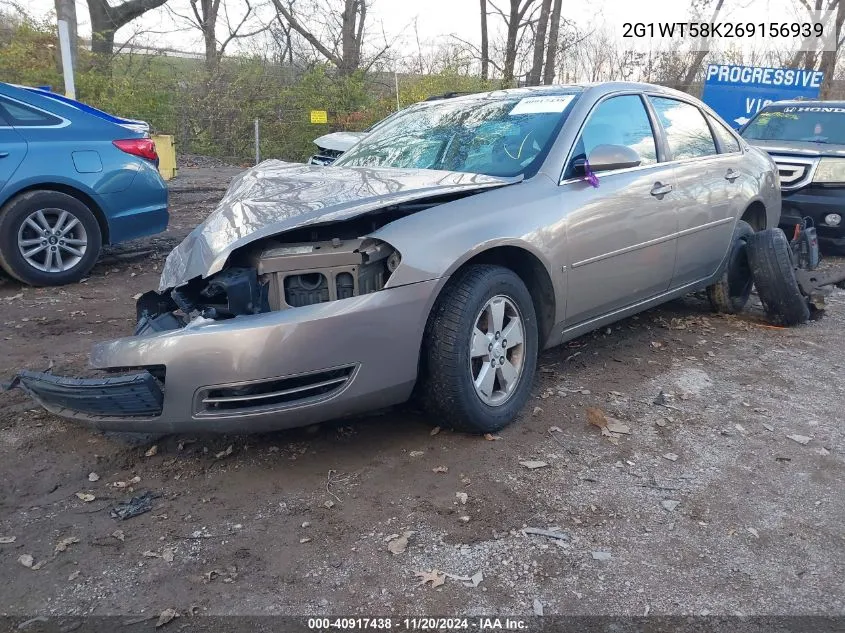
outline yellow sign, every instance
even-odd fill
[[[310,110],[310,122],[313,124],[327,124],[327,112],[324,110]]]

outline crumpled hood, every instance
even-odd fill
[[[336,132],[321,136],[313,141],[318,148],[344,152],[348,150],[360,140],[369,134],[366,132]]]
[[[407,169],[319,166],[268,160],[238,175],[232,182],[216,209],[179,244],[168,256],[161,274],[159,292],[182,285],[196,277],[206,277],[220,271],[233,251],[253,241],[303,226],[343,220],[387,206],[431,196],[492,187],[518,182],[522,178],[504,178],[475,174],[419,169]]]

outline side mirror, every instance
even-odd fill
[[[589,166],[592,172],[597,173],[602,171],[606,171],[629,168],[639,166],[642,160],[638,153],[634,150],[626,146],[620,145],[602,144],[596,146],[590,153],[588,157]],[[582,175],[586,175],[585,166],[585,161],[581,159],[575,162],[575,168],[576,172]]]

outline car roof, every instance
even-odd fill
[[[450,102],[467,100],[503,98],[519,96],[535,96],[589,92],[597,96],[623,91],[661,93],[672,96],[696,99],[692,95],[660,85],[641,82],[615,82],[596,82],[523,87],[497,90],[455,96],[448,99]],[[441,100],[435,100],[434,103]]]
[[[66,104],[88,113],[99,117],[116,124],[135,124],[146,123],[139,120],[116,116],[77,100],[55,92],[41,88],[12,84],[8,84],[14,87],[31,93],[40,95]]]

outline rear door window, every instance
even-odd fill
[[[7,99],[0,99],[0,113],[3,119],[7,120],[13,127],[44,127],[57,126],[63,123],[62,119],[37,108],[31,107],[18,102]]]
[[[700,110],[695,106],[676,99],[650,96],[649,98],[666,133],[667,140],[673,160],[683,160],[709,156],[717,154],[717,149],[709,127]]]
[[[722,153],[734,153],[740,151],[740,146],[734,135],[727,129],[727,127],[713,117],[708,115],[708,119],[719,143]]]

